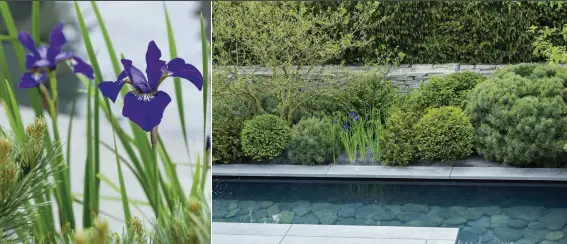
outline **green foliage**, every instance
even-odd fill
[[[415,138],[414,139],[418,154],[421,159],[432,160],[449,161],[459,159],[467,156],[472,153],[474,138],[474,131],[469,118],[465,115],[461,108],[450,106],[449,107],[433,108],[429,110],[419,121],[414,127]]]
[[[12,134],[7,132],[0,128],[0,240],[7,240],[13,238],[8,234],[18,230],[22,231],[23,237],[27,240],[32,238],[32,228],[37,212],[45,202],[35,202],[38,205],[26,206],[30,201],[46,194],[54,187],[54,183],[46,181],[46,179],[62,169],[62,165],[57,162],[55,158],[59,152],[59,145],[55,144],[48,146],[43,146],[43,140],[46,129],[45,121],[38,119],[33,123],[29,125],[26,130],[25,139],[23,142],[17,140]]]
[[[332,31],[335,26],[351,22],[350,13],[340,4],[332,11],[315,8],[309,3],[299,2],[213,2],[212,8],[216,16],[213,21],[215,28],[213,35],[214,63],[221,65],[258,65],[266,67],[274,67],[287,68],[294,65],[304,65],[308,66],[324,64],[331,59],[337,58],[347,49],[358,45],[362,45],[361,41],[352,40],[357,28],[342,30],[339,35]],[[373,12],[378,3],[359,3],[358,5],[366,7],[365,15],[359,14],[356,18],[365,21]],[[290,68],[288,72],[294,72]]]
[[[341,98],[348,107],[348,112],[353,111],[360,115],[366,115],[371,111],[379,113],[380,119],[381,121],[385,121],[390,112],[390,109],[397,104],[398,92],[397,88],[390,81],[385,78],[383,74],[376,71],[365,73],[354,75],[347,84],[346,91],[342,94]]]
[[[332,136],[335,140],[333,151],[334,158],[344,150],[350,162],[353,163],[359,158],[364,161],[368,160],[367,156],[368,150],[370,150],[373,161],[379,161],[381,156],[381,143],[380,136],[382,135],[383,127],[383,123],[380,118],[380,109],[376,108],[374,109],[369,109],[365,114],[360,115],[355,112],[351,111],[346,116],[342,114],[337,114],[333,117]]]
[[[293,3],[296,9],[301,5],[319,14],[318,18],[325,19],[342,18],[343,21],[325,22],[333,25],[319,25],[323,38],[332,37],[337,39],[346,38],[356,44],[338,52],[332,59],[322,61],[326,64],[368,64],[401,62],[406,63],[513,63],[542,61],[532,44],[537,38],[537,34],[526,30],[533,25],[539,28],[562,28],[567,22],[567,11],[552,2],[544,3],[532,1],[388,1],[369,3],[349,2],[319,1],[307,3]],[[242,3],[225,4],[213,2],[213,11],[216,16],[213,20],[213,25],[224,29],[213,33],[215,58],[214,63],[221,64],[221,60],[238,60],[239,64],[246,65],[259,60],[253,51],[247,51],[242,36],[250,32],[249,36],[253,37],[262,27],[264,32],[274,32],[280,42],[283,50],[291,49],[284,35],[290,35],[289,43],[293,43],[302,31],[302,20],[295,26],[285,24],[278,26],[282,21],[281,13],[287,14],[292,6],[278,12],[260,3],[261,7],[247,10],[249,25],[232,24],[243,12],[236,6]],[[559,38],[553,38],[549,40],[556,46],[565,46],[567,41]],[[309,37],[297,42],[301,48],[306,47]],[[307,45],[316,49],[313,53],[328,49],[311,44]],[[291,54],[285,53],[280,60],[290,60]],[[261,43],[253,50],[262,50],[265,44]],[[288,28],[288,32],[276,31],[281,28]],[[223,57],[215,55],[223,52]],[[241,51],[232,51],[238,47]],[[233,9],[237,14],[232,14]]]
[[[191,243],[211,243],[211,237],[210,233],[211,229],[211,210],[208,204],[206,194],[205,192],[200,192],[198,197],[195,197],[190,200],[186,206],[177,202],[173,207],[173,211],[164,216],[162,220],[155,228],[154,241],[151,243],[162,244],[167,244],[172,243],[176,244]]]
[[[68,243],[81,244],[93,243],[106,244],[111,244],[113,240],[112,239],[113,237],[110,232],[106,221],[102,220],[94,219],[91,227],[87,228],[81,232],[75,233],[75,235],[68,237]],[[118,239],[115,243],[120,243]]]
[[[537,32],[537,37],[533,44],[534,49],[533,51],[534,55],[538,55],[546,58],[549,63],[562,64],[567,63],[567,45],[567,23],[561,28],[553,28],[545,27],[538,29],[534,26],[531,30],[533,32]],[[559,35],[564,43],[564,45],[556,45],[552,40]]]
[[[406,166],[411,161],[415,158],[416,148],[413,141],[414,135],[414,126],[418,121],[420,117],[420,114],[411,111],[407,111],[400,109],[395,109],[386,122],[385,129],[380,137],[382,147],[381,152],[382,153],[381,158],[383,164],[389,164]]]
[[[409,106],[411,106],[414,111],[422,111],[428,108],[436,108],[446,106],[455,106],[464,109],[470,91],[479,83],[485,80],[485,77],[479,74],[472,72],[459,72],[444,76],[437,76],[433,77],[426,83],[422,84],[418,91],[414,95],[410,97]]]
[[[238,162],[244,156],[242,152],[240,140],[240,133],[244,124],[244,119],[240,118],[236,118],[232,119],[227,117],[223,117],[216,112],[213,112],[212,132],[213,132],[212,140],[214,141],[213,148],[213,163],[221,162],[222,163],[227,163]]]
[[[347,82],[339,87],[334,88],[303,104],[298,110],[296,117],[311,116],[331,116],[337,112],[343,113],[354,112],[362,116],[370,115],[370,111],[378,112],[382,121],[385,121],[391,108],[397,103],[398,95],[397,87],[384,77],[383,72],[375,70],[356,74],[352,74],[347,77]]]
[[[80,232],[72,233],[62,238],[67,239],[66,243],[83,244],[89,244],[93,243],[104,244],[143,244],[147,243],[166,244],[207,243],[211,243],[210,234],[211,222],[206,220],[210,219],[211,213],[204,193],[199,193],[199,195],[189,200],[186,205],[178,201],[175,202],[171,212],[166,212],[158,221],[158,223],[152,226],[152,233],[148,236],[144,225],[139,219],[134,217],[127,222],[127,230],[120,234],[110,231],[105,220],[94,220],[92,226]]]
[[[241,133],[242,147],[244,153],[248,156],[256,160],[272,159],[280,155],[286,147],[290,139],[290,129],[285,121],[278,116],[265,114],[266,115],[259,115],[245,122],[244,126]]]
[[[331,134],[331,122],[329,119],[305,118],[291,128],[291,137],[288,149],[288,155],[289,159],[296,163],[308,165],[327,163],[332,159],[333,153],[333,143],[334,141]]]
[[[353,64],[364,63],[364,60],[374,60],[384,56],[389,57],[402,55],[401,63],[512,63],[541,61],[541,58],[533,54],[531,44],[535,39],[535,35],[526,31],[531,26],[539,26],[560,27],[567,23],[567,11],[547,3],[527,2],[497,1],[387,1],[382,3],[373,15],[369,18],[369,22],[355,22],[360,26],[362,38],[369,35],[373,35],[373,41],[368,45],[353,50],[335,61]],[[339,30],[349,29],[351,25],[344,25],[335,27]],[[566,45],[566,41],[554,40],[555,45]],[[353,7],[348,9],[352,16],[357,14]],[[376,56],[376,50],[380,50],[380,56]]]
[[[314,89],[304,92],[308,96],[310,95],[318,97],[315,99],[311,99],[303,104],[298,108],[294,117],[294,121],[298,121],[303,118],[316,117],[329,117],[337,113],[344,113],[350,111],[350,104],[343,99],[345,91],[344,89],[337,88],[335,89],[331,89],[323,93],[316,95],[318,91]]]
[[[353,21],[347,9],[343,8],[344,3],[339,3],[332,12],[316,8],[309,2],[299,2],[281,1],[279,2],[213,2],[213,10],[215,16],[213,25],[218,26],[213,34],[214,64],[221,66],[217,70],[225,70],[239,80],[256,80],[240,70],[237,66],[258,66],[270,68],[272,73],[271,78],[258,82],[259,86],[264,87],[262,91],[274,95],[277,114],[290,126],[297,121],[297,111],[304,105],[330,90],[340,87],[341,83],[329,79],[315,80],[311,78],[311,74],[317,72],[312,67],[321,65],[339,57],[348,50],[366,44],[370,40],[362,39],[353,39],[354,34],[360,29],[356,28],[334,32],[335,26]],[[357,20],[368,19],[379,2],[359,2],[359,7],[368,10],[357,16]],[[252,99],[261,100],[257,97]]]
[[[252,96],[237,96],[235,93],[229,92],[238,89],[243,89],[239,94],[250,93],[257,97],[258,93],[238,84],[237,82],[232,82],[228,80],[223,76],[219,74],[215,74],[215,88],[213,93],[212,108],[212,114],[213,118],[212,125],[213,155],[213,162],[230,163],[240,161],[244,155],[242,151],[240,134],[244,125],[244,121],[251,118],[259,112],[254,100],[249,98]]]
[[[521,64],[498,72],[489,80],[478,85],[471,93],[470,100],[465,111],[470,118],[476,133],[476,145],[478,152],[487,158],[509,164],[521,166],[533,165],[540,166],[555,166],[564,164],[564,146],[567,142],[567,110],[565,88],[567,81],[567,71],[562,67],[547,65]]]

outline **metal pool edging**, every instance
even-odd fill
[[[567,168],[515,168],[493,167],[451,167],[417,166],[400,167],[382,166],[342,165],[308,166],[298,165],[262,165],[240,164],[227,164],[223,165],[213,165],[212,170],[213,177],[283,177],[306,178],[324,178],[377,179],[395,179],[458,180],[489,181],[536,181],[559,182],[567,182]]]

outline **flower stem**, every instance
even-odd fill
[[[53,106],[55,114],[55,117],[58,113],[58,94],[57,83],[56,72],[54,71],[50,71],[48,72],[49,78],[51,91],[53,96],[51,102],[53,103],[52,107]]]
[[[49,109],[50,115],[52,119],[53,124],[52,124],[54,136],[56,141],[59,141],[59,133],[57,125],[57,110],[56,106],[57,102],[56,102],[58,94],[57,91],[57,80],[56,75],[54,71],[49,71],[48,74],[51,88],[53,96],[52,98],[47,100],[49,104]]]
[[[155,207],[156,219],[158,219],[159,215],[160,202],[159,195],[159,184],[160,180],[159,177],[158,154],[157,150],[158,136],[158,126],[156,126],[151,130],[150,135],[150,139],[152,147],[154,159],[154,176],[156,187],[156,189],[154,197]]]
[[[47,89],[43,84],[44,83],[40,83],[40,84],[37,88],[41,95],[42,100],[42,104],[45,110],[50,111],[50,103],[51,97]]]
[[[72,213],[72,200],[70,197],[70,193],[71,191],[69,183],[70,176],[69,173],[69,166],[57,173],[55,180],[59,181],[59,185],[56,189],[56,193],[60,208],[59,211],[60,221],[62,225],[65,223],[69,223],[73,229],[74,227],[74,219]],[[58,128],[58,118],[57,114],[58,112],[56,107],[58,94],[57,91],[57,79],[55,71],[49,71],[48,75],[53,96],[52,99],[48,99],[50,111],[49,111],[52,122],[52,127],[54,139],[56,143],[60,143],[60,136]],[[60,162],[64,162],[64,159],[62,155],[58,155],[56,159]],[[66,209],[70,211],[71,214],[65,213],[61,213],[62,209]]]

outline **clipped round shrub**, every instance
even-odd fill
[[[272,159],[280,155],[286,147],[290,139],[290,129],[284,120],[279,117],[274,115],[265,114],[263,115],[259,115],[245,122],[241,134],[241,140],[243,152],[248,156],[256,160],[261,160]]]
[[[410,97],[410,101],[413,111],[423,110],[430,108],[436,108],[446,106],[455,106],[464,109],[466,104],[467,99],[470,92],[476,85],[484,81],[486,78],[479,74],[472,72],[460,72],[456,73],[453,73],[446,76],[435,76],[421,86],[415,96]]]
[[[415,137],[414,142],[416,146],[418,155],[421,159],[445,161],[449,161],[463,158],[471,154],[474,144],[474,130],[469,119],[460,108],[452,106],[436,108],[430,109],[419,121],[414,128]]]
[[[291,138],[288,150],[288,157],[295,163],[309,165],[320,164],[329,162],[332,160],[333,152],[333,145],[334,141],[331,134],[332,124],[329,119],[307,118],[302,120],[291,129]]]
[[[565,164],[565,152],[563,148],[567,141],[567,106],[565,102],[565,84],[567,84],[567,72],[563,67],[549,65],[521,64],[499,71],[489,80],[480,84],[472,90],[468,104],[465,111],[470,118],[475,131],[475,136],[477,151],[488,159],[519,166],[526,166],[530,165],[554,167]]]
[[[387,120],[386,123],[385,128],[380,136],[381,150],[381,158],[382,164],[388,164],[405,166],[414,159],[416,149],[413,142],[414,133],[413,128],[419,119],[420,115],[414,112],[399,109],[395,109]]]

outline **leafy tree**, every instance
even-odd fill
[[[215,32],[213,34],[214,64],[217,65],[216,70],[223,70],[234,78],[235,91],[244,99],[250,99],[258,106],[258,110],[266,112],[258,97],[247,88],[253,83],[267,93],[274,94],[276,110],[272,112],[277,114],[291,126],[293,122],[295,111],[306,102],[344,83],[347,79],[310,79],[314,74],[323,70],[315,70],[315,67],[326,64],[329,60],[336,59],[349,48],[365,45],[369,40],[353,40],[354,33],[358,30],[356,26],[345,32],[335,33],[333,27],[337,25],[343,25],[351,20],[344,2],[334,6],[332,11],[316,7],[312,4],[301,2],[213,2]],[[271,79],[259,79],[253,74],[241,74],[243,65],[247,68],[257,67],[268,68],[271,74]],[[364,9],[356,19],[367,19],[377,8],[379,2],[360,2],[358,9]],[[313,93],[304,92],[310,90],[318,90]],[[259,68],[253,71],[258,72]]]

